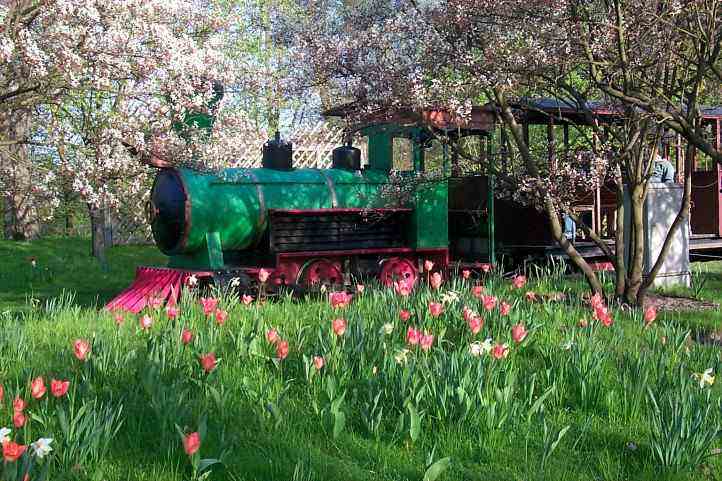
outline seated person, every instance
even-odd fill
[[[652,172],[649,181],[659,183],[674,183],[675,169],[671,162],[667,158],[663,157],[663,150],[660,149],[658,154],[654,161],[654,165],[652,167]]]

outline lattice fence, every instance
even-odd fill
[[[298,129],[283,140],[290,140],[293,144],[293,165],[297,168],[330,168],[333,149],[344,143],[344,132],[342,127],[330,125],[324,121],[305,128]],[[265,135],[255,132],[249,133],[247,142],[243,149],[244,153],[234,166],[246,168],[261,167],[262,146],[268,139]],[[356,141],[354,145],[362,150],[362,159],[366,159],[366,143]]]

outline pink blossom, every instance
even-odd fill
[[[505,344],[497,344],[492,348],[491,353],[492,357],[493,357],[498,360],[502,359],[507,357],[509,353],[509,349],[507,345]]]
[[[500,313],[503,316],[508,316],[511,310],[511,305],[504,301],[502,302],[501,302],[499,307]]]
[[[467,279],[469,279],[471,272],[471,271],[467,269],[463,269],[465,270],[462,270],[462,278],[466,280]]]
[[[425,260],[423,264],[424,268],[425,271],[428,272],[432,271],[435,263],[430,260]]]
[[[494,309],[496,307],[497,303],[497,298],[493,296],[489,295],[484,295],[483,297],[482,295],[482,300],[485,310],[490,311]]]
[[[525,294],[526,299],[530,302],[534,302],[537,300],[537,296],[535,292],[533,291],[527,291]]]
[[[404,297],[408,297],[411,293],[412,289],[411,283],[404,279],[402,279],[394,282],[394,288],[397,295]]]
[[[440,273],[436,272],[431,275],[430,280],[431,287],[436,290],[439,289],[443,281]]]
[[[480,265],[480,267],[483,272],[486,273],[490,272],[492,266],[488,263],[485,263]]]
[[[253,296],[252,296],[245,294],[243,294],[241,299],[243,304],[247,306],[251,304],[252,303],[254,299]]]
[[[480,317],[473,317],[467,321],[469,327],[471,331],[474,335],[478,334],[481,330],[483,326],[483,319]]]
[[[147,330],[151,328],[153,323],[153,318],[148,315],[145,315],[141,317],[139,321],[141,329],[143,330]]]
[[[325,361],[323,357],[321,356],[314,356],[313,359],[313,363],[316,369],[320,371],[324,366],[325,365]]]
[[[272,328],[266,332],[266,339],[268,343],[272,344],[276,344],[280,339],[280,337],[276,329]]]
[[[480,285],[477,285],[472,288],[472,294],[475,298],[480,299],[484,298],[483,297],[484,290],[484,286]]]
[[[270,272],[267,270],[263,268],[261,268],[258,273],[258,276],[259,280],[262,284],[266,282],[270,276]]]
[[[644,321],[645,327],[649,327],[656,319],[657,315],[657,311],[656,310],[653,306],[649,306],[644,312]]]
[[[364,290],[365,290],[365,286],[362,284],[357,284],[356,287],[356,292],[359,294],[363,294]]]
[[[228,312],[219,308],[215,310],[215,318],[216,322],[219,326],[223,326],[226,321],[228,317]]]
[[[169,305],[167,306],[166,307],[166,314],[169,319],[174,319],[178,316],[179,311],[177,307],[173,305]]]
[[[399,318],[404,322],[408,321],[408,320],[411,316],[411,312],[407,310],[402,309],[399,313]]]

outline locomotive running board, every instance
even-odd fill
[[[176,303],[182,288],[186,281],[194,272],[184,270],[141,266],[136,269],[136,277],[130,287],[123,291],[104,307],[109,310],[120,310],[137,313],[147,306],[151,298],[172,305]]]

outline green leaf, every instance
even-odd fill
[[[451,463],[451,457],[447,457],[438,460],[430,466],[429,466],[424,475],[423,481],[434,481],[449,467]]]
[[[421,420],[417,410],[412,403],[407,404],[407,408],[409,412],[410,420],[410,428],[409,433],[412,441],[416,441],[420,435],[421,425]]]
[[[346,417],[343,411],[340,410],[333,413],[334,417],[333,436],[334,439],[337,439],[343,431],[345,427],[346,421]]]
[[[222,463],[219,459],[207,458],[205,459],[201,459],[198,465],[198,469],[199,473],[202,473],[212,466],[216,464],[222,464]]]

